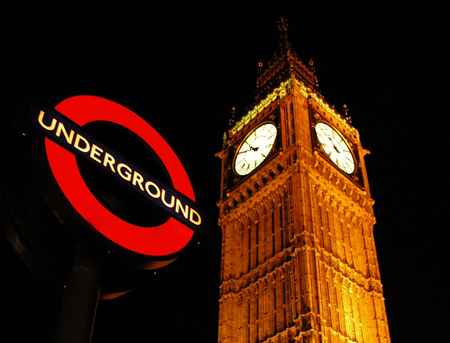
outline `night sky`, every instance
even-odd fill
[[[444,8],[425,1],[378,3],[317,1],[311,2],[291,1],[167,1],[162,3],[113,1],[0,1],[0,110],[2,134],[27,102],[37,99],[51,108],[69,96],[84,94],[101,96],[123,105],[146,119],[168,142],[179,157],[191,179],[199,205],[212,215],[211,240],[202,240],[169,267],[148,274],[133,291],[119,299],[99,302],[92,343],[137,342],[215,342],[217,338],[220,258],[220,229],[217,225],[220,178],[220,159],[213,155],[221,150],[223,132],[227,130],[231,107],[236,107],[238,116],[253,104],[258,60],[268,63],[276,48],[279,35],[277,22],[282,14],[289,22],[288,36],[299,57],[306,63],[313,59],[322,93],[327,101],[339,110],[346,104],[355,127],[359,130],[363,147],[372,152],[365,157],[377,223],[374,230],[392,342],[448,342],[448,246],[449,109],[444,102],[449,93],[448,17]],[[63,292],[50,286],[29,270],[11,248],[2,233],[0,237],[0,340],[6,342],[50,342],[53,334]],[[5,144],[1,149],[15,149]]]

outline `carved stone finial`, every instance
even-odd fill
[[[344,111],[347,122],[348,122],[351,126],[352,122],[351,115],[350,117],[348,113],[349,111],[348,107],[345,103],[343,106],[343,111]]]
[[[345,103],[343,106],[343,110],[345,114],[345,116],[348,116],[348,112],[349,110],[347,105]]]
[[[259,88],[260,84],[260,77],[262,73],[263,63],[260,59],[258,63],[257,73],[258,77],[257,78],[257,88]]]
[[[280,21],[278,21],[278,27],[281,32],[286,32],[288,28],[287,19],[284,18],[284,16],[281,16]]]
[[[236,111],[235,107],[232,107],[231,112],[230,110],[231,117],[229,121],[229,127],[232,127],[234,125],[235,121],[235,117]]]
[[[223,137],[223,148],[227,147],[226,146],[227,141],[227,137],[226,132],[224,132]]]
[[[311,59],[310,58],[309,63],[310,69],[312,72],[314,76],[314,82],[316,87],[319,87],[318,80],[316,74],[316,70],[314,65],[314,61]]]

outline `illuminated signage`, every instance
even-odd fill
[[[77,96],[64,100],[53,109],[40,108],[30,111],[28,119],[33,126],[45,134],[45,148],[50,167],[57,184],[75,210],[95,229],[108,239],[124,248],[140,254],[155,256],[171,255],[184,248],[193,236],[192,229],[203,233],[207,231],[205,217],[196,205],[193,190],[186,172],[174,152],[161,136],[146,122],[132,111],[114,102],[103,98],[91,96]],[[75,157],[80,156],[132,190],[138,195],[150,201],[169,213],[171,217],[164,224],[152,227],[144,227],[132,224],[120,218],[106,208],[96,199],[81,176]],[[172,181],[173,188],[164,184],[136,166],[100,142],[83,130],[83,126],[93,122],[110,122],[130,130],[146,143],[158,156],[164,165]]]

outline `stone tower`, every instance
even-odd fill
[[[219,224],[222,230],[221,284],[220,288],[219,343],[292,342],[390,342],[388,326],[373,233],[375,220],[364,159],[368,151],[362,148],[358,131],[353,127],[345,109],[343,115],[326,102],[320,91],[312,62],[307,66],[298,57],[288,40],[286,19],[279,20],[280,40],[274,56],[265,68],[260,62],[254,106],[239,121],[233,122],[224,138],[223,150],[217,154],[222,160],[220,211]]]

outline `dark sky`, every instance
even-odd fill
[[[0,1],[0,88],[2,131],[28,100],[37,98],[51,107],[71,95],[88,94],[101,96],[122,104],[142,116],[163,136],[180,158],[190,177],[199,203],[213,218],[211,242],[203,241],[170,266],[149,276],[135,290],[119,299],[100,302],[92,342],[215,342],[217,337],[220,255],[220,230],[216,224],[220,177],[220,160],[213,155],[219,151],[232,106],[240,116],[253,102],[257,61],[267,62],[275,51],[279,34],[276,22],[282,14],[288,19],[290,40],[300,58],[307,63],[312,57],[324,98],[338,109],[347,104],[355,127],[359,130],[363,146],[372,153],[365,157],[377,221],[374,230],[392,342],[443,342],[449,340],[447,283],[448,196],[449,111],[444,102],[449,93],[447,17],[443,8],[424,1],[394,2],[382,5],[378,3],[317,1],[313,2],[169,1],[155,5],[151,2],[99,1],[30,1]],[[49,342],[53,334],[62,294],[35,276],[12,251],[4,237],[0,237],[0,336],[4,342]]]

